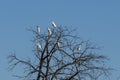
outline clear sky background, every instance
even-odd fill
[[[27,31],[27,28],[36,28],[36,24],[41,26],[41,30],[44,32],[47,27],[51,27],[51,21],[55,21],[58,25],[66,26],[75,28],[79,28],[77,30],[79,34],[84,40],[88,39],[94,42],[98,45],[103,47],[101,51],[103,53],[100,53],[109,57],[110,59],[107,64],[108,64],[113,68],[115,69],[110,76],[110,80],[116,80],[120,75],[120,0],[43,0],[0,0],[0,80],[17,80],[11,76],[15,73],[19,73],[20,71],[21,70],[8,71],[8,63],[7,56],[12,52],[16,52],[17,55],[23,57],[27,56],[32,54],[32,50],[33,46],[31,40],[33,36],[31,32]]]

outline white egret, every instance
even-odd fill
[[[49,35],[53,34],[51,33],[53,32],[49,29],[51,28],[48,28]]]
[[[54,21],[52,21],[52,25],[55,29],[57,26]]]
[[[60,48],[60,42],[57,42],[57,47]]]
[[[40,44],[38,42],[37,44],[37,50],[42,50],[42,48]]]
[[[37,26],[37,31],[38,35],[40,32],[40,28],[41,27]]]
[[[78,45],[77,50],[78,51],[80,51],[81,47],[81,45]]]

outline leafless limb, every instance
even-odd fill
[[[38,34],[35,30],[31,29],[29,30],[33,32],[34,36],[33,40],[32,41],[35,45],[38,43],[40,43],[42,47],[42,50],[39,50],[35,48],[33,51],[35,57],[38,62],[34,64],[32,60],[20,59],[14,54],[10,55],[9,57],[11,65],[11,69],[14,69],[17,65],[21,65],[26,66],[25,68],[25,72],[27,72],[25,78],[30,76],[35,75],[35,80],[82,80],[86,79],[97,80],[101,75],[105,75],[109,70],[109,68],[103,66],[104,63],[107,58],[104,56],[100,54],[95,54],[94,52],[99,49],[99,48],[93,45],[89,40],[85,41],[80,38],[80,37],[72,34],[74,33],[71,29],[71,31],[67,28],[59,27],[56,28],[51,28],[52,33],[50,36],[49,33],[42,33]],[[77,51],[77,46],[80,45],[81,45],[81,50],[79,51]],[[93,75],[92,73],[94,72],[96,71],[98,75]],[[60,46],[57,45],[58,41],[60,44]]]

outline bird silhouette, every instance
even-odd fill
[[[37,50],[42,50],[42,48],[40,44],[38,42],[37,44]]]
[[[51,28],[48,28],[49,35],[53,34],[51,33],[53,32],[49,29]]]
[[[81,47],[81,45],[78,45],[77,47],[77,51],[80,51]]]
[[[37,26],[37,32],[39,35],[40,31],[40,26]]]
[[[57,42],[57,47],[60,48],[60,42]]]
[[[57,26],[54,21],[52,21],[52,25],[55,29]]]

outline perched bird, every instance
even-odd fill
[[[40,28],[41,27],[37,26],[37,31],[38,35],[40,32]]]
[[[37,50],[42,50],[42,48],[40,44],[38,42],[37,44]]]
[[[52,21],[52,25],[55,29],[57,26],[54,21]]]
[[[77,51],[80,51],[81,47],[81,45],[78,45],[77,47]]]
[[[53,32],[49,29],[51,28],[48,28],[49,35],[53,34],[51,33]]]
[[[60,42],[57,42],[57,47],[60,48]]]

